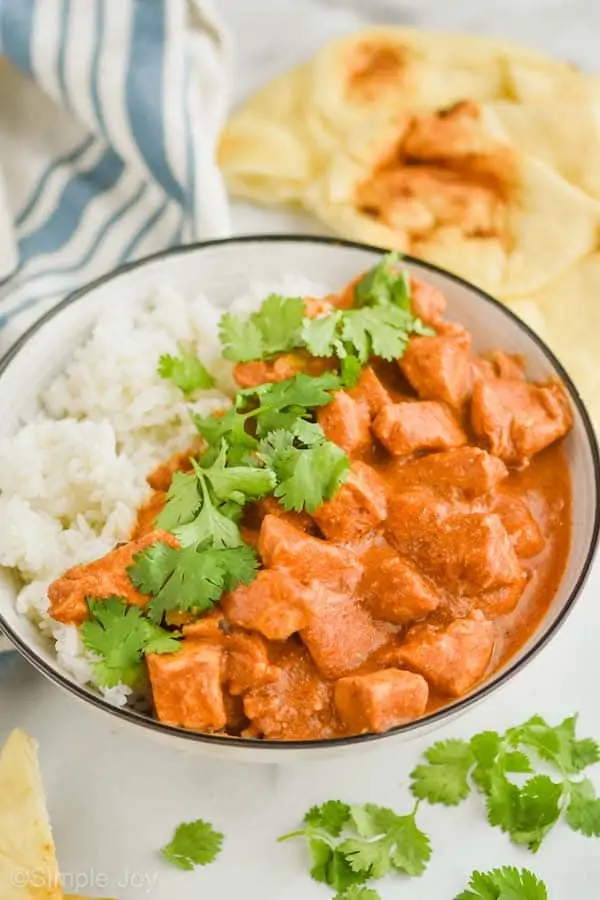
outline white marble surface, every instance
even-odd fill
[[[392,750],[384,744],[360,757],[291,768],[234,766],[200,757],[174,757],[139,734],[126,740],[104,716],[62,695],[22,661],[15,661],[10,677],[0,680],[0,740],[18,723],[38,738],[61,861],[69,888],[94,896],[134,900],[148,896],[161,900],[197,900],[204,897],[258,900],[325,900],[333,893],[309,880],[306,858],[298,845],[276,845],[276,836],[294,826],[311,803],[334,797],[360,802],[370,800],[408,810],[407,775],[427,741]],[[496,34],[527,42],[589,68],[596,68],[600,50],[600,3],[595,0],[414,0],[408,3],[391,0],[220,0],[218,5],[236,36],[236,102],[277,73],[305,58],[329,37],[372,23],[391,22]],[[600,844],[558,827],[536,857],[512,846],[502,833],[486,826],[480,803],[474,799],[454,811],[423,807],[420,823],[432,836],[435,856],[424,878],[387,880],[379,887],[384,900],[401,896],[409,900],[451,900],[465,884],[469,872],[504,864],[527,865],[547,880],[550,900],[598,900],[600,878]],[[600,624],[600,568],[596,567],[576,611],[555,640],[516,681],[438,736],[467,735],[485,728],[503,728],[538,711],[555,720],[580,710],[582,733],[600,737],[600,658],[597,647]],[[202,815],[226,833],[225,849],[217,864],[191,874],[168,869],[156,852],[178,822]],[[311,220],[237,204],[234,209],[235,231],[321,231]]]

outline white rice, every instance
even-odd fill
[[[149,491],[145,476],[174,453],[186,449],[195,433],[189,414],[189,406],[204,416],[225,405],[234,389],[231,364],[222,358],[217,326],[221,312],[202,295],[190,303],[172,291],[162,291],[135,309],[128,305],[101,315],[87,341],[77,348],[64,370],[40,396],[41,411],[12,438],[0,440],[0,565],[17,570],[24,584],[16,600],[17,610],[32,620],[53,641],[60,666],[80,684],[93,683],[93,656],[84,647],[77,627],[57,623],[48,616],[47,586],[68,568],[100,557],[129,536],[138,508]],[[160,354],[176,354],[178,341],[195,351],[216,379],[217,387],[201,393],[191,405],[185,402],[180,391],[156,373]],[[307,279],[288,276],[276,284],[256,285],[231,305],[231,311],[244,316],[256,309],[270,292],[290,296],[322,296],[328,291]],[[107,701],[124,706],[132,691],[120,684],[110,689],[100,688]]]

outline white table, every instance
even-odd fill
[[[194,900],[243,897],[252,900],[324,900],[333,893],[309,880],[307,860],[299,843],[276,844],[276,836],[296,826],[309,805],[331,798],[379,802],[408,812],[411,802],[407,786],[408,774],[430,739],[410,743],[398,749],[381,744],[358,756],[297,767],[231,765],[200,756],[173,755],[143,735],[127,736],[114,728],[111,718],[81,705],[58,690],[18,659],[0,683],[0,740],[18,724],[38,739],[62,870],[69,888],[92,896],[136,900],[149,895],[156,900]],[[396,21],[425,26],[489,32],[526,41],[592,68],[597,58],[600,5],[552,0],[495,0],[463,2],[364,0],[221,0],[220,8],[232,25],[238,42],[237,100],[280,70],[306,57],[329,36],[372,22]],[[550,900],[596,900],[600,893],[600,843],[558,826],[536,857],[511,845],[504,835],[486,824],[480,798],[472,798],[456,810],[423,806],[419,822],[432,838],[434,853],[428,872],[420,879],[395,879],[377,885],[384,899],[402,896],[408,900],[451,900],[465,884],[470,871],[508,864],[530,867],[548,882]],[[514,682],[435,737],[466,736],[485,728],[502,729],[539,711],[554,722],[579,710],[581,734],[600,738],[600,599],[600,568],[597,564],[575,611],[551,645]],[[191,873],[168,868],[157,853],[179,822],[200,817],[208,819],[227,835],[218,863]],[[318,233],[322,230],[308,219],[238,205],[234,212],[236,232],[298,231]],[[594,777],[600,789],[600,770]]]

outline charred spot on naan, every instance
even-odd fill
[[[408,69],[415,56],[415,52],[412,48],[398,43],[373,38],[363,40],[356,44],[350,46],[346,63],[347,68],[346,93],[349,99],[368,105],[377,104],[380,100],[382,93],[397,90],[405,85]]]

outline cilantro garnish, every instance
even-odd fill
[[[413,795],[434,804],[456,805],[466,798],[474,787],[485,796],[489,824],[499,827],[508,834],[514,843],[525,845],[533,852],[538,850],[547,834],[562,816],[571,828],[587,836],[600,836],[600,803],[591,780],[579,777],[584,769],[600,760],[600,747],[594,740],[576,738],[576,716],[569,717],[557,726],[551,726],[541,717],[535,716],[521,725],[507,730],[504,734],[489,731],[475,735],[470,741],[454,740],[435,743],[425,754],[426,763],[419,766],[411,773]],[[555,776],[536,770],[543,766]]]
[[[143,616],[142,611],[138,606],[128,604],[123,598],[110,597],[102,600],[88,598],[90,619],[81,625],[81,633],[84,645],[90,651],[101,658],[93,664],[97,681],[105,687],[112,687],[120,683],[139,688],[144,679],[143,656],[147,653],[169,653],[179,650],[178,635],[166,631]]]
[[[545,884],[527,869],[518,869],[514,867],[501,867],[485,873],[475,871],[471,876],[467,890],[460,893],[454,900],[547,900],[548,895]]]
[[[429,838],[416,825],[416,807],[410,815],[400,816],[391,809],[372,804],[350,806],[339,801],[329,801],[319,807],[312,807],[304,817],[304,827],[281,837],[280,841],[300,836],[307,839],[312,862],[311,877],[335,889],[342,898],[373,898],[377,893],[366,894],[357,891],[368,879],[377,879],[393,872],[417,876],[424,872],[431,854]]]
[[[306,316],[302,299],[270,295],[263,303],[260,309],[245,321],[226,313],[221,320],[220,333],[225,357],[237,361],[260,359],[294,349],[307,349],[313,356],[324,357],[334,356],[343,361],[350,356],[364,364],[372,354],[387,360],[393,360],[402,357],[411,334],[431,335],[435,332],[412,314],[409,275],[400,268],[401,257],[395,252],[386,256],[356,284],[354,308],[349,310],[334,310],[328,314],[312,318]]]
[[[305,509],[311,514],[326,500],[331,499],[345,479],[349,466],[349,461],[342,448],[327,439],[318,424],[298,420],[290,430],[275,430],[259,443],[258,452],[261,459],[276,474],[277,482],[274,493],[286,510],[300,511]]]
[[[238,362],[244,362],[274,355],[297,347],[299,332],[305,313],[304,301],[300,298],[286,298],[272,293],[263,303],[259,311],[254,313],[245,321],[227,312],[222,318],[220,324],[220,335],[223,346],[223,357]]]
[[[155,622],[161,622],[165,613],[173,610],[199,613],[206,612],[218,601],[224,592],[232,590],[241,583],[246,584],[252,581],[256,575],[257,559],[251,547],[244,545],[231,548],[220,548],[192,545],[177,549],[160,542],[156,542],[134,557],[134,565],[128,569],[131,580],[139,590],[153,596],[146,608],[148,616]]]
[[[337,893],[333,899],[334,900],[381,900],[380,895],[377,891],[363,885],[357,884],[353,884],[341,892]]]
[[[191,871],[197,866],[202,866],[213,862],[221,851],[224,835],[214,829],[212,825],[201,819],[178,825],[171,841],[161,851],[163,856],[171,863],[180,868]]]
[[[180,342],[178,346],[179,356],[165,354],[160,357],[157,369],[159,375],[163,378],[170,380],[176,386],[180,388],[186,397],[190,395],[197,389],[207,389],[213,387],[215,383],[213,376],[209,373],[199,358],[195,354],[188,352]]]

